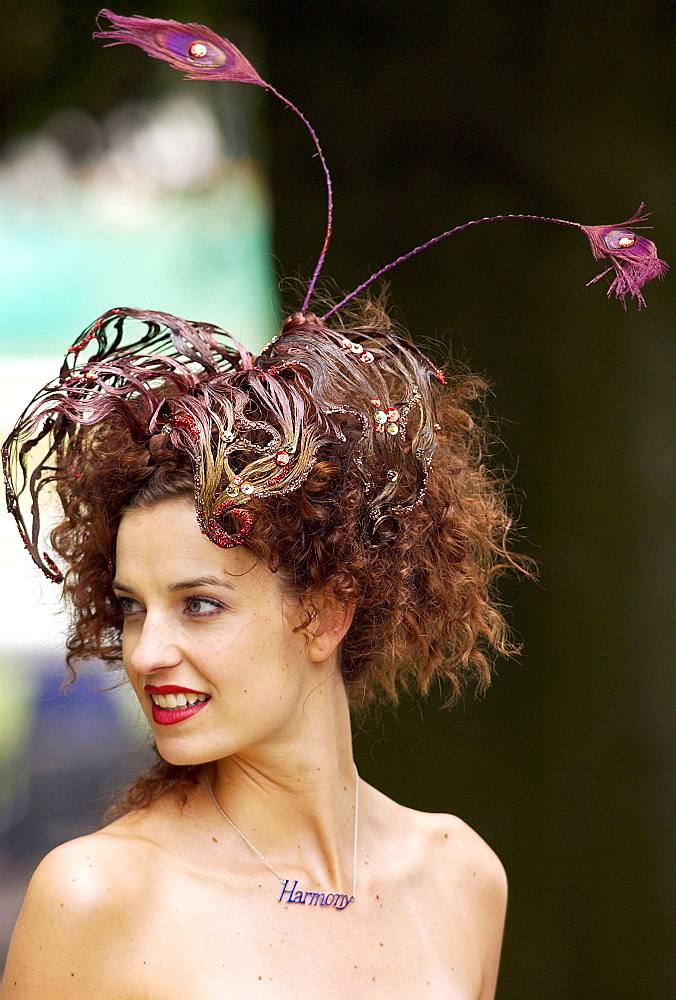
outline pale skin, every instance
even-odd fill
[[[495,854],[459,818],[407,810],[360,780],[356,899],[343,910],[278,902],[281,884],[218,813],[203,780],[182,800],[173,792],[95,832],[51,851],[36,871],[18,921],[0,993],[0,1000],[291,1000],[322,995],[403,1000],[494,1000],[506,902],[506,876]],[[301,612],[278,578],[243,548],[221,550],[200,533],[191,503],[181,499],[125,513],[119,528],[116,569],[117,594],[124,608],[123,657],[128,677],[151,724],[161,755],[174,764],[206,763],[219,804],[279,872],[309,891],[352,893],[355,780],[348,702],[339,667],[339,645],[351,622],[352,610],[325,599],[308,636],[293,631]],[[204,708],[174,726],[154,723],[148,686],[177,685],[209,696]]]

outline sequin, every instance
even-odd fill
[[[392,436],[399,434],[399,427],[397,423],[388,423],[386,427],[386,432]]]
[[[374,359],[374,355],[368,351],[364,351],[360,356],[360,361],[367,364],[373,363]]]
[[[376,397],[372,397],[370,401],[373,406],[377,407],[381,407],[381,402],[380,398]]]
[[[295,454],[296,450],[296,445],[291,442],[284,445],[284,451],[291,455]]]
[[[381,410],[377,410],[374,414],[374,419],[377,424],[385,424],[387,421],[387,415],[385,411]]]
[[[226,487],[225,492],[227,496],[233,498],[238,496],[240,492],[239,487],[233,484],[231,484]]]
[[[240,489],[243,494],[248,495],[253,495],[255,488],[252,483],[246,482],[242,482]]]
[[[237,518],[242,526],[240,530],[233,535],[229,535],[217,522],[214,517],[206,518],[200,511],[197,518],[201,530],[217,545],[222,548],[232,548],[240,545],[250,532],[253,524],[253,515],[244,508],[235,508],[228,513]]]
[[[241,486],[244,481],[242,476],[235,476],[233,480],[234,484],[238,486]]]
[[[287,466],[291,460],[291,456],[285,451],[278,451],[275,456],[275,461],[277,465],[282,466]]]
[[[231,431],[227,430],[222,433],[222,440],[226,443],[230,443],[235,440],[236,434]]]
[[[387,472],[387,479],[392,482],[397,482],[399,478],[399,474],[397,470],[393,469],[389,469]]]
[[[359,355],[363,353],[364,349],[362,345],[358,343],[354,342],[350,345],[350,350],[355,354]]]
[[[395,408],[388,408],[385,412],[388,421],[392,422],[396,422],[400,419],[400,415],[399,411]]]
[[[189,46],[189,55],[193,58],[200,59],[207,55],[208,50],[206,45],[202,42],[196,41]]]

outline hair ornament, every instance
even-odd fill
[[[40,544],[41,509],[50,486],[64,487],[79,463],[87,464],[88,429],[108,419],[122,420],[134,440],[147,446],[151,463],[159,437],[190,460],[194,472],[196,508],[199,526],[217,545],[228,548],[242,543],[250,532],[255,518],[248,505],[297,490],[308,479],[323,449],[339,447],[356,470],[365,493],[365,521],[371,526],[387,512],[391,516],[408,510],[421,497],[436,441],[433,434],[434,406],[432,386],[439,372],[418,348],[386,331],[363,328],[353,331],[351,344],[361,350],[345,350],[343,334],[327,327],[309,313],[285,327],[285,332],[256,358],[226,333],[208,324],[190,323],[165,313],[117,308],[101,316],[67,351],[59,377],[38,392],[1,449],[9,509],[35,562],[49,579],[60,582],[60,572]],[[390,468],[403,470],[406,447],[414,456],[418,472],[405,483],[388,475]],[[398,429],[379,435],[373,433],[381,425]],[[359,362],[365,352],[373,356],[373,364]],[[24,495],[29,509],[24,516],[20,500]],[[236,531],[228,530],[227,521],[235,521]]]
[[[324,240],[300,310],[286,319],[279,334],[255,357],[227,333],[208,323],[189,321],[161,312],[124,308],[111,309],[93,323],[68,350],[58,378],[44,387],[27,407],[1,449],[8,508],[35,563],[51,581],[61,582],[61,573],[41,543],[41,507],[52,488],[67,496],[68,482],[83,474],[96,425],[106,419],[122,421],[135,442],[146,445],[150,467],[156,451],[166,446],[190,460],[194,475],[197,518],[202,531],[223,549],[241,544],[252,531],[256,511],[268,500],[298,490],[307,481],[320,458],[330,454],[362,486],[364,527],[375,543],[390,535],[397,518],[422,503],[439,430],[435,410],[436,383],[445,385],[444,375],[416,346],[387,329],[330,327],[327,322],[375,281],[401,263],[457,232],[492,220],[527,219],[580,228],[588,238],[594,257],[610,263],[590,284],[614,270],[607,294],[618,296],[624,307],[627,294],[643,305],[642,285],[668,270],[651,241],[633,231],[646,219],[642,205],[627,222],[611,226],[592,226],[535,215],[500,215],[471,221],[444,232],[378,270],[319,318],[308,310],[331,238],[333,209],[331,177],[317,135],[301,111],[263,79],[236,47],[204,26],[154,18],[122,17],[104,8],[98,16],[108,18],[111,28],[94,33],[112,45],[129,43],[183,71],[189,80],[250,82],[271,92],[299,117],[311,135],[326,180],[327,220]]]
[[[332,231],[333,203],[331,177],[316,133],[300,110],[263,79],[234,45],[203,26],[137,16],[124,18],[104,8],[99,15],[111,21],[112,29],[96,32],[94,37],[107,39],[109,45],[134,44],[155,58],[166,61],[186,74],[186,79],[248,82],[267,89],[299,116],[311,135],[325,175],[327,190],[327,227],[323,245],[305,295],[301,313],[306,312],[323,265]],[[608,295],[617,295],[624,307],[627,293],[636,299],[639,308],[645,304],[640,290],[647,281],[664,276],[669,265],[658,258],[655,244],[628,228],[646,220],[642,203],[635,214],[624,223],[610,226],[589,226],[565,220],[535,215],[514,214],[486,217],[457,226],[422,244],[377,271],[330,309],[321,319],[327,320],[378,279],[400,264],[451,235],[484,223],[512,219],[525,219],[547,222],[579,228],[587,235],[595,258],[610,260],[610,266],[588,283],[594,283],[614,268],[615,276],[608,289]]]

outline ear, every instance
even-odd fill
[[[312,662],[319,663],[329,658],[335,651],[351,626],[355,610],[354,605],[345,605],[339,602],[332,595],[326,595],[314,601],[318,613],[308,630],[312,636],[307,647],[307,657]]]

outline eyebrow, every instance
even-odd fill
[[[234,586],[226,580],[216,576],[205,576],[185,581],[181,581],[171,585],[167,588],[170,593],[184,590],[197,588],[203,586],[215,586],[235,590]],[[113,589],[127,593],[134,593],[133,588],[119,581],[114,581]]]

